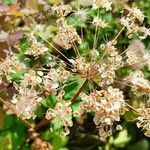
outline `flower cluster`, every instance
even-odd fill
[[[49,93],[53,92],[56,93],[58,89],[59,85],[59,82],[63,82],[62,83],[64,82],[69,78],[70,74],[70,73],[63,68],[61,67],[60,67],[56,69],[52,68],[47,74],[48,75],[43,76],[42,79],[43,80],[42,87],[44,90],[44,91],[51,92]]]
[[[15,88],[18,92],[16,95],[15,93],[12,99],[12,103],[16,104],[15,105],[15,107],[18,113],[19,114],[23,115],[23,117],[28,119],[30,118],[34,118],[36,117],[35,112],[37,108],[40,104],[41,100],[42,102],[42,97],[40,95],[36,90],[37,85],[41,83],[42,81],[42,80],[37,74],[34,70],[29,70],[28,72],[24,74],[24,77],[21,81],[20,79],[20,84],[19,84],[15,82],[13,84]]]
[[[130,8],[126,6],[122,16],[119,21],[123,26],[120,31],[114,37],[115,31],[103,28],[108,27],[108,19],[110,23],[110,27],[116,27],[119,25],[114,20],[114,16],[107,12],[106,17],[103,12],[112,10],[112,0],[93,0],[89,1],[81,0],[78,2],[74,1],[67,5],[62,0],[60,5],[51,5],[47,2],[42,2],[46,4],[40,4],[39,10],[43,11],[40,16],[37,8],[35,16],[33,17],[19,17],[26,23],[22,30],[25,32],[27,45],[22,45],[18,42],[14,48],[6,39],[6,34],[1,34],[1,42],[5,41],[9,48],[20,50],[17,55],[13,54],[0,62],[0,85],[6,79],[14,89],[11,100],[17,113],[24,119],[36,119],[36,111],[39,106],[45,107],[45,117],[47,121],[51,121],[52,125],[60,124],[60,131],[64,128],[64,135],[69,134],[69,127],[73,127],[73,117],[80,117],[85,113],[90,113],[94,114],[93,120],[99,131],[99,135],[104,139],[111,135],[114,124],[120,121],[120,117],[127,111],[126,107],[130,107],[141,115],[137,118],[138,122],[137,125],[146,130],[145,136],[150,136],[150,112],[149,108],[140,108],[136,110],[131,106],[125,102],[123,92],[119,89],[119,85],[114,89],[115,82],[123,84],[131,87],[130,92],[132,92],[137,96],[150,95],[150,82],[144,78],[144,74],[140,70],[146,64],[150,65],[150,61],[148,53],[142,41],[138,40],[131,40],[131,43],[125,51],[119,52],[124,46],[124,42],[121,38],[125,38],[125,33],[130,39],[134,33],[141,39],[144,39],[150,35],[150,29],[146,28],[147,24],[143,27],[144,15],[138,8]],[[76,82],[80,83],[78,80],[84,79],[84,81],[75,93],[72,85],[68,93],[68,86]],[[54,95],[56,103],[51,106],[47,105],[47,101],[45,106],[43,100],[51,99]],[[79,96],[81,100],[77,101],[79,107],[74,112],[74,105],[72,105]],[[115,38],[109,39],[106,43],[103,39],[103,36],[110,35]],[[35,141],[35,146],[39,147],[42,142],[40,139]],[[122,129],[121,124],[116,127],[117,131]],[[55,21],[51,27],[49,20]],[[123,76],[125,82],[119,82]],[[50,20],[48,12],[50,12],[52,18]],[[84,90],[90,93],[85,95]],[[45,142],[42,147],[48,146]],[[48,48],[43,44],[45,43],[50,47]],[[36,15],[41,19],[36,20]],[[123,31],[127,28],[127,33]],[[69,54],[65,55],[69,50]],[[89,8],[84,8],[85,5]],[[45,10],[45,15],[42,14]],[[43,17],[47,18],[44,21]],[[111,33],[106,34],[107,31]],[[128,75],[129,70],[131,73]],[[120,40],[117,40],[121,36]],[[119,80],[117,76],[119,74]],[[17,24],[18,19],[15,23]]]
[[[129,38],[131,38],[133,34],[137,34],[141,33],[144,35],[139,37],[142,39],[146,39],[145,38],[150,35],[149,29],[148,29],[145,27],[140,25],[142,24],[144,20],[144,16],[142,12],[141,13],[140,9],[136,8],[131,8],[127,7],[126,10],[128,11],[128,15],[123,16],[120,20],[120,23],[127,28],[127,34]]]
[[[73,70],[71,71],[76,72],[77,72],[84,76],[84,77],[91,78],[95,77],[96,76],[98,72],[97,69],[97,65],[92,64],[94,63],[87,62],[85,58],[83,57],[79,57],[74,60],[72,59],[69,61],[71,62],[73,66]]]
[[[60,18],[62,19],[57,20],[57,22],[59,26],[58,27],[58,31],[59,29],[58,33],[55,38],[55,42],[59,45],[66,49],[70,49],[76,41],[80,43],[81,43],[81,40],[77,32],[76,33],[76,29],[71,25],[68,25],[64,18]]]
[[[101,86],[105,85],[109,85],[113,83],[114,81],[115,76],[116,78],[115,71],[117,70],[124,65],[124,63],[122,59],[122,56],[118,54],[117,50],[112,43],[113,42],[109,42],[105,44],[104,43],[103,47],[105,50],[104,54],[106,51],[110,56],[109,55],[108,59],[101,61],[99,65],[98,70],[99,74],[98,74],[100,77],[99,85]]]
[[[56,106],[53,108],[49,108],[46,113],[46,119],[56,121],[54,120],[59,120],[60,122],[65,128],[66,133],[63,134],[69,134],[68,131],[69,133],[68,127],[71,127],[73,125],[72,118],[72,108],[70,107],[70,103],[66,102],[62,103],[63,102],[57,102]]]
[[[63,17],[67,16],[71,11],[72,9],[70,5],[62,5],[64,4],[60,5],[56,6],[57,5],[52,6],[51,10],[52,8],[52,13],[55,14],[55,12],[58,16]]]
[[[81,104],[81,108],[86,111],[89,112],[95,112],[94,122],[97,126],[99,129],[99,133],[101,137],[106,138],[109,134],[111,130],[111,128],[106,127],[108,126],[111,127],[115,121],[119,121],[120,119],[120,115],[123,115],[125,111],[125,103],[124,99],[123,92],[116,88],[112,88],[110,85],[107,90],[95,91],[91,93],[90,94],[89,96],[85,94],[80,94],[81,98],[83,101]],[[108,129],[110,130],[109,133],[107,129]]]
[[[7,80],[11,81],[11,74],[21,70],[23,67],[23,66],[19,61],[15,55],[11,55],[13,56],[7,56],[7,58],[2,61],[1,63],[0,61],[0,75],[2,79],[4,76],[8,79]]]
[[[104,8],[108,11],[112,9],[112,2],[109,0],[93,0],[92,6],[93,4],[93,9],[96,9],[100,7]]]
[[[43,99],[39,96],[38,96],[36,91],[32,89],[24,88],[20,87],[18,90],[19,93],[14,95],[12,101],[15,105],[15,107],[17,111],[17,113],[23,115],[23,118],[30,119],[30,118],[34,118],[36,117],[35,112],[37,108],[39,105],[39,104],[42,100]]]
[[[47,67],[51,68],[46,70],[43,68],[38,68],[41,70],[37,71],[33,69],[29,68],[22,63],[17,59],[17,55],[13,55],[8,57],[1,63],[0,69],[1,71],[0,77],[1,75],[1,82],[3,82],[3,79],[7,80],[13,83],[13,85],[17,91],[14,95],[12,99],[12,103],[16,106],[15,107],[17,113],[22,115],[22,117],[27,119],[31,118],[35,118],[36,116],[35,112],[38,106],[41,105],[41,102],[44,98],[42,94],[44,92],[48,92],[49,94],[53,93],[57,93],[59,89],[59,83],[63,83],[69,78],[70,74],[64,67],[64,66],[63,62],[53,62],[53,58],[50,58],[51,62],[48,62]],[[22,77],[16,82],[17,81],[12,81],[12,75],[13,73],[17,73],[18,71],[22,72]]]
[[[92,23],[93,25],[99,27],[103,28],[107,27],[108,23],[107,23],[100,18],[96,17],[95,17]]]
[[[48,50],[48,48],[44,46],[44,45],[37,41],[35,37],[33,35],[31,39],[31,44],[29,49],[28,50],[28,54],[33,56],[37,58],[38,57],[45,54]]]
[[[136,68],[140,65],[142,68],[143,64],[146,64],[148,60],[148,52],[146,52],[144,44],[138,40],[136,40],[131,43],[133,44],[130,44],[126,52],[127,59],[126,62],[130,65],[131,65]]]
[[[150,137],[150,108],[148,108],[142,107],[144,108],[139,108],[138,111],[140,115],[137,119],[138,119],[137,126],[139,128],[143,128],[145,131],[145,135],[148,137]]]
[[[143,75],[142,71],[134,71],[136,72],[132,72],[125,80],[129,82],[133,85],[132,89],[136,94],[137,95],[141,94],[150,93],[150,84],[148,80],[144,79],[144,75]]]

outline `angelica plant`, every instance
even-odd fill
[[[37,4],[40,8],[33,16],[34,12],[24,9],[34,9],[26,7],[20,10],[24,15],[20,17],[26,24],[22,27],[18,27],[24,34],[23,39],[26,43],[18,42],[15,46],[16,51],[11,50],[5,58],[1,58],[0,67],[0,83],[3,84],[6,80],[9,85],[13,87],[12,96],[6,100],[4,95],[0,100],[3,104],[3,108],[7,114],[14,114],[22,120],[28,126],[29,140],[33,140],[32,149],[44,149],[42,150],[52,149],[51,143],[46,143],[40,136],[41,128],[49,126],[52,133],[57,129],[59,133],[62,137],[69,135],[72,127],[77,120],[87,114],[91,114],[95,125],[95,129],[99,139],[106,142],[112,134],[118,130],[123,130],[121,120],[126,114],[131,112],[135,114],[134,119],[137,123],[137,127],[141,129],[145,136],[150,137],[150,114],[149,110],[150,82],[144,75],[143,68],[150,68],[150,56],[149,51],[145,48],[143,40],[149,38],[150,30],[144,24],[145,17],[141,10],[136,7],[133,7],[126,4],[119,13],[114,11],[114,5],[112,0],[93,0],[86,3],[82,0],[78,0],[66,4],[63,0],[56,4],[52,4],[48,2],[42,1]],[[76,82],[78,89],[70,88],[70,91],[66,90],[72,85],[75,85]],[[42,108],[44,109],[39,118],[38,111]],[[50,35],[44,32],[43,28],[48,29]],[[25,12],[32,13],[32,17],[24,14]],[[37,14],[41,14],[41,18],[36,19]],[[148,97],[146,101],[142,99],[144,96]],[[122,42],[126,38],[128,42]],[[136,100],[140,98],[140,102]]]

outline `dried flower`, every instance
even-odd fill
[[[52,7],[52,13],[55,14],[55,12],[58,16],[63,17],[67,16],[72,10],[71,6],[69,5],[58,5],[60,6],[55,5],[53,6]]]
[[[132,19],[135,20],[137,19],[141,24],[144,20],[144,16],[140,9],[136,8],[132,8],[126,7],[126,8],[129,12],[129,16],[132,16]]]
[[[101,19],[97,17],[95,17],[92,23],[93,25],[99,27],[103,28],[107,27],[108,23],[107,23]]]
[[[38,137],[34,140],[34,141],[32,145],[32,150],[53,150],[52,146],[47,142],[42,140]]]
[[[147,58],[148,59],[146,55],[147,53],[145,49],[145,48],[144,44],[140,41],[138,40],[136,40],[132,42],[129,46],[126,52],[126,56],[128,57],[126,61],[127,61],[128,64],[133,66],[134,68],[138,68],[143,67],[143,65],[147,62]]]
[[[91,5],[93,5],[93,9],[96,9],[100,7],[104,8],[108,11],[112,9],[111,4],[112,6],[112,2],[109,0],[93,0],[93,4]]]
[[[114,56],[119,53],[116,51],[118,49],[115,47],[116,41],[109,41],[105,43],[100,45],[100,48],[103,50],[107,51],[110,55],[110,56]]]
[[[9,81],[11,78],[11,74],[21,70],[21,68],[22,70],[24,66],[21,64],[15,55],[11,55],[13,56],[7,56],[7,58],[0,63],[0,76],[1,76],[5,75]]]
[[[78,6],[77,10],[75,10],[73,11],[73,15],[76,16],[80,17],[82,21],[86,21],[88,16],[88,10],[86,9],[81,8],[81,10]]]
[[[120,20],[120,23],[126,27],[127,29],[127,34],[129,38],[132,37],[132,34],[137,34],[140,30],[139,24],[140,22],[141,24],[144,20],[144,16],[140,10],[136,8],[128,8],[127,6],[126,10],[128,10],[128,14],[127,16],[123,16]],[[138,22],[136,21],[139,21],[139,23]]]
[[[35,111],[39,105],[42,99],[42,98],[38,96],[36,91],[35,90],[21,87],[18,90],[19,94],[15,94],[13,97],[12,101],[15,105],[16,111],[19,113],[17,114],[22,114],[24,118],[28,119],[33,118],[37,117],[36,116]]]
[[[83,101],[81,104],[81,108],[84,110],[88,112],[95,112],[94,123],[99,127],[100,131],[100,136],[103,136],[101,137],[106,138],[108,134],[109,136],[109,131],[111,131],[111,129],[108,131],[109,128],[105,127],[107,126],[111,127],[115,121],[119,121],[120,119],[120,115],[123,115],[125,111],[125,106],[124,97],[122,91],[118,91],[120,90],[116,88],[112,88],[110,85],[107,90],[95,91],[89,95],[83,94],[80,95]]]
[[[132,89],[135,93],[137,95],[141,94],[148,93],[150,92],[150,84],[148,80],[144,79],[144,76],[142,72],[140,71],[135,71],[129,75],[125,80],[129,82],[133,85]]]
[[[88,62],[85,61],[87,60],[83,57],[77,57],[75,60],[71,59],[70,61],[72,64],[74,68],[72,71],[77,72],[78,72],[85,77],[90,78],[92,78],[96,76],[98,72],[97,64],[96,66],[95,64]]]
[[[127,28],[127,34],[129,38],[132,37],[132,34],[137,34],[140,28],[138,27],[140,26],[135,23],[135,20],[133,20],[129,17],[123,17],[120,19],[120,23]]]
[[[139,31],[140,30],[141,33],[142,31],[143,35],[139,37],[141,38],[139,39],[144,39],[148,37],[149,35],[150,37],[150,29],[147,28],[143,26],[144,27],[140,27]]]
[[[20,86],[21,85],[23,87],[28,87],[29,86],[34,87],[41,83],[42,83],[42,78],[33,70],[29,70],[28,72],[24,74],[24,76],[23,80],[20,81],[20,85],[17,85]]]
[[[70,103],[65,102],[63,103],[57,102],[56,106],[53,108],[49,108],[46,113],[46,119],[50,120],[54,120],[59,119],[61,122],[63,126],[67,127],[69,126],[70,128],[73,124],[72,119],[72,110],[70,106]]]
[[[44,45],[39,42],[34,38],[34,40],[32,40],[30,47],[28,51],[28,54],[34,56],[34,57],[38,57],[45,54],[48,50],[48,48],[44,46]]]
[[[69,72],[64,69],[64,68],[60,66],[59,68],[55,69],[56,68],[51,68],[49,72],[48,71],[47,75],[43,76],[42,79],[42,86],[41,86],[44,91],[52,92],[56,93],[59,87],[59,82],[63,82],[62,83],[64,82],[69,78],[70,74]]]
[[[113,83],[114,81],[115,76],[116,78],[115,71],[117,70],[121,67],[123,66],[122,56],[118,55],[118,52],[114,51],[112,54],[113,55],[115,55],[110,57],[109,57],[107,61],[104,61],[99,64],[98,71],[99,72],[98,76],[100,76],[100,80],[98,84],[101,86],[105,85],[109,85]],[[110,53],[111,54],[111,50]]]
[[[59,29],[58,33],[55,38],[55,42],[61,46],[66,49],[70,49],[71,48],[73,43],[77,41],[80,43],[82,42],[77,32],[76,33],[76,29],[71,25],[68,25],[65,20],[66,19],[62,18],[57,21],[59,25],[58,28]]]
[[[137,126],[139,128],[143,128],[145,131],[145,136],[150,137],[150,108],[149,108],[141,107],[143,108],[139,108],[138,111],[140,116],[136,119],[138,119]]]

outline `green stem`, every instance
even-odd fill
[[[86,86],[89,81],[88,79],[85,79],[81,86],[80,87],[72,98],[71,101],[71,103],[74,103],[81,92],[84,87]]]

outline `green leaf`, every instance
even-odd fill
[[[74,111],[78,111],[80,108],[80,103],[74,103],[72,106],[72,110]]]
[[[2,130],[5,130],[11,127],[13,124],[14,117],[9,115],[4,115],[4,122],[2,128],[0,128],[0,132]]]
[[[19,120],[17,119],[19,118],[14,118],[13,126],[11,126],[10,130],[11,134],[11,138],[13,150],[17,150],[24,141],[26,138],[26,132],[27,134],[26,130],[26,126],[23,124],[24,123]]]
[[[0,135],[0,150],[12,150],[11,136],[11,134],[8,134],[2,137]]]
[[[131,145],[127,147],[127,150],[149,150],[150,148],[150,143],[147,141],[149,140],[143,139],[138,142],[136,142],[136,143]]]
[[[129,75],[132,71],[129,67],[124,67],[120,68],[120,69],[116,71],[116,74],[121,77],[124,77]]]
[[[135,120],[138,116],[138,115],[134,113],[136,112],[131,111],[126,111],[124,115],[125,120],[128,121],[135,121]]]
[[[50,144],[51,143],[53,147],[54,150],[59,150],[64,149],[64,147],[66,144],[68,140],[68,138],[66,137],[62,137],[64,138],[60,137],[59,131],[57,132],[51,132],[51,131],[49,128],[47,131],[43,133],[43,137],[47,142],[48,140]]]
[[[0,2],[7,4],[13,4],[17,2],[17,0],[0,0]]]
[[[0,140],[0,150],[3,148],[2,150],[9,150],[8,148],[9,148],[12,150],[17,150],[22,143],[26,138],[26,127],[23,123],[22,121],[18,120],[18,118],[14,116],[9,116],[5,115],[4,121],[4,125],[2,129],[0,129],[0,137],[7,137],[7,140],[6,141],[10,143],[6,145],[7,146],[9,147],[7,148],[6,149],[5,144],[5,139],[2,139],[4,143],[1,142],[1,138]],[[3,146],[1,146],[2,143]],[[9,140],[8,138],[9,136]]]
[[[21,53],[25,54],[27,51],[29,47],[29,44],[27,39],[22,39],[21,41],[20,50],[21,48]]]
[[[56,95],[53,94],[51,95],[44,100],[42,102],[43,106],[48,107],[54,107],[57,101]]]
[[[63,125],[62,121],[58,118],[57,120],[57,118],[52,121],[53,130],[55,131],[61,129]]]
[[[66,94],[64,97],[64,99],[71,99],[75,93],[81,85],[83,81],[81,78],[80,80],[79,80],[76,82],[66,87],[65,88],[64,90]],[[70,83],[73,82],[75,81],[70,81]]]
[[[4,114],[2,108],[0,106],[0,130],[3,126],[4,122]]]
[[[36,110],[36,115],[40,118],[44,117],[46,110],[47,109],[42,106],[39,106]]]
[[[11,77],[12,81],[18,81],[22,79],[23,79],[23,75],[24,73],[22,71],[18,71],[16,72],[12,74],[11,73]]]
[[[113,140],[113,144],[116,145],[114,146],[120,148],[125,146],[131,139],[131,138],[128,134],[127,130],[125,129],[119,133],[117,138]]]

